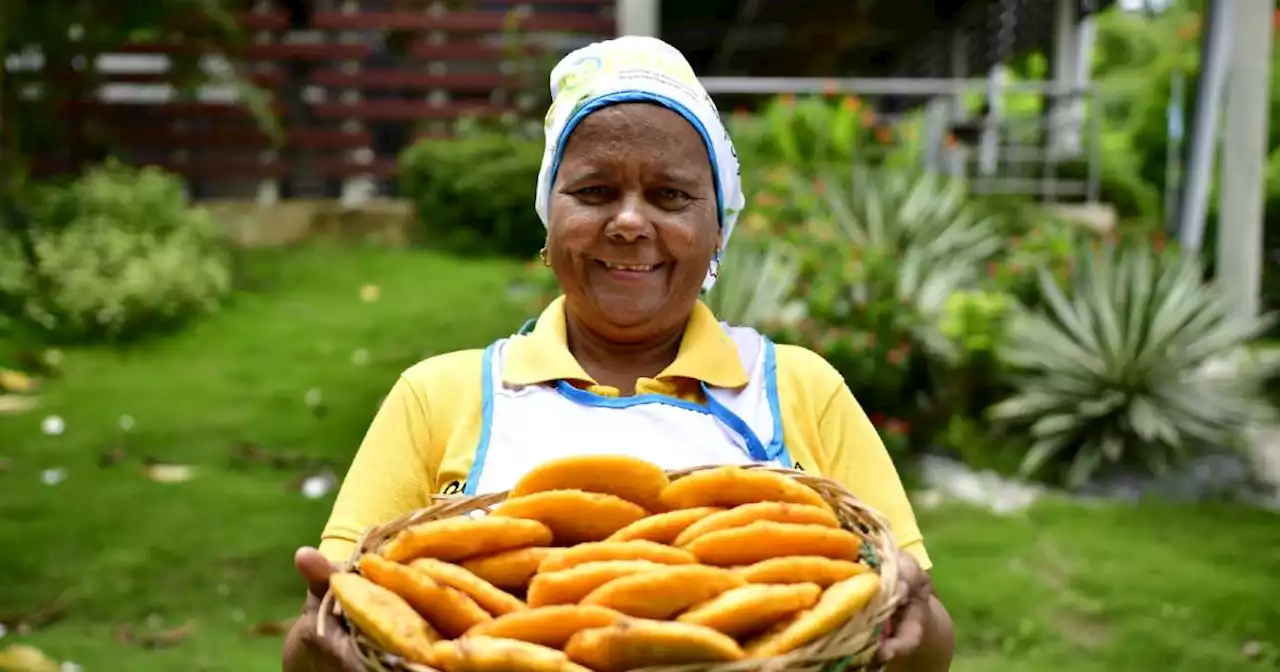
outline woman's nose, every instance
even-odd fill
[[[612,239],[621,242],[632,242],[652,236],[653,227],[651,222],[645,213],[645,201],[643,195],[637,192],[628,192],[620,199],[618,209],[606,224],[605,234]]]

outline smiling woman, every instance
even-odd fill
[[[483,494],[508,490],[530,469],[552,458],[595,453],[631,455],[672,470],[714,464],[774,463],[831,477],[887,517],[901,549],[903,607],[881,651],[895,671],[948,669],[952,648],[952,627],[928,580],[929,556],[894,466],[870,422],[835,369],[809,349],[774,344],[754,330],[720,323],[699,296],[715,283],[721,257],[743,203],[737,159],[716,108],[678,51],[657,39],[628,37],[591,45],[566,57],[551,74],[553,100],[535,206],[548,231],[542,260],[553,269],[563,292],[528,329],[480,349],[438,355],[411,367],[396,381],[355,456],[317,549],[300,549],[295,562],[312,587],[306,609],[286,644],[285,671],[360,669],[343,634],[316,637],[317,604],[333,565],[348,558],[363,530],[427,505],[435,493]]]

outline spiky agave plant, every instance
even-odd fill
[[[952,292],[977,286],[987,261],[999,253],[1002,243],[995,218],[975,204],[960,182],[923,171],[875,169],[857,166],[850,177],[834,178],[827,173],[822,194],[826,215],[810,225],[826,227],[822,235],[830,240],[828,259],[821,263],[829,268],[846,268],[838,283],[817,284],[808,292],[814,296],[835,295],[821,304],[830,306],[836,319],[856,314],[859,320],[877,321],[876,315],[888,311],[885,320],[909,331],[930,350],[945,349],[943,341],[934,328]]]
[[[751,240],[739,239],[732,241],[721,264],[716,284],[703,299],[720,320],[736,325],[764,328],[784,327],[797,321],[804,313],[804,305],[794,297],[799,273],[799,263],[790,249],[782,244],[769,245]]]
[[[1230,362],[1267,327],[1268,319],[1238,316],[1214,286],[1204,282],[1201,268],[1194,255],[1158,254],[1146,246],[1109,247],[1078,252],[1072,277],[1063,291],[1046,272],[1040,277],[1045,306],[1042,312],[1023,312],[1015,318],[1001,359],[1016,373],[1017,394],[991,408],[994,420],[1029,429],[1033,441],[1021,464],[1024,476],[1049,472],[1069,486],[1081,485],[1100,470],[1111,466],[1140,467],[1160,474],[1202,446],[1231,446],[1263,407],[1259,387],[1267,375],[1263,367],[1231,367]]]

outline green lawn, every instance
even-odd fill
[[[250,285],[225,312],[181,334],[126,350],[78,349],[64,353],[64,376],[45,385],[37,411],[0,417],[0,543],[0,622],[65,600],[65,609],[26,637],[10,633],[0,646],[25,640],[59,658],[77,661],[86,671],[277,671],[280,637],[250,633],[252,627],[296,614],[301,588],[291,571],[292,549],[314,541],[332,500],[303,498],[297,482],[318,468],[305,460],[330,461],[341,474],[379,399],[402,368],[431,353],[483,344],[518,327],[527,315],[504,300],[518,267],[497,262],[461,261],[421,252],[315,248],[303,251],[255,253],[246,260]],[[959,671],[1262,670],[1280,663],[1280,516],[1230,507],[1097,506],[1048,501],[1024,516],[1001,518],[955,505],[921,512],[940,591],[956,619],[960,646]],[[195,478],[184,483],[158,484],[142,474],[147,459],[195,465]],[[185,627],[169,646],[143,647],[147,633]],[[66,419],[62,436],[43,436],[39,422],[49,413]],[[327,412],[320,418],[306,406],[307,391],[320,389]],[[366,282],[380,287],[380,300],[364,303],[358,293]],[[65,480],[55,486],[41,483],[45,469],[65,469]],[[282,459],[245,459],[243,446]],[[118,427],[122,414],[136,420],[127,437]],[[120,456],[124,458],[103,467],[103,455]]]

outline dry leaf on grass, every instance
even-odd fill
[[[197,628],[195,622],[189,622],[180,626],[138,634],[130,624],[121,624],[116,631],[116,639],[121,644],[138,646],[149,649],[169,647],[177,644],[196,634]]]
[[[0,651],[0,670],[7,672],[60,672],[61,664],[40,650],[30,645],[14,644]]]
[[[99,458],[99,466],[103,468],[111,466],[124,460],[128,456],[122,444],[117,444],[112,447],[101,454]]]
[[[162,484],[173,484],[186,482],[192,480],[197,475],[197,468],[189,465],[157,463],[149,465],[144,468],[144,473],[149,479]]]
[[[251,637],[276,637],[286,635],[292,627],[296,621],[296,617],[277,621],[271,621],[259,623],[251,627],[244,630],[245,635]]]
[[[0,625],[7,630],[20,634],[25,634],[39,627],[55,621],[65,613],[72,601],[69,593],[63,593],[47,603],[29,611],[13,614],[0,615]]]
[[[8,369],[0,369],[0,391],[4,391],[20,393],[27,393],[35,390],[38,385],[37,381],[32,377],[24,373]]]
[[[8,394],[0,394],[0,414],[16,414],[32,410],[38,406],[38,400],[36,397]]]

